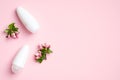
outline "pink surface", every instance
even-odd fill
[[[0,80],[120,80],[120,0],[1,0],[0,3],[0,56]],[[18,6],[22,6],[34,15],[40,23],[41,27],[39,31],[35,34],[30,34],[19,21],[16,15],[15,10]],[[23,71],[17,74],[12,74],[10,70],[12,60],[17,52],[23,44],[29,44],[31,48],[30,54],[31,54]],[[36,53],[36,48],[38,43],[43,43],[46,42],[52,44],[52,49],[54,53],[48,56],[48,60],[43,62],[42,64],[35,63],[33,58],[33,54]],[[6,39],[3,30],[7,28],[7,25],[11,23],[11,22],[15,22],[17,27],[19,27],[20,31],[19,39],[13,40],[15,39]]]

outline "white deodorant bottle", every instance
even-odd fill
[[[12,72],[15,73],[19,72],[22,68],[24,68],[26,62],[29,55],[29,46],[28,45],[24,45],[16,55],[12,63]]]
[[[39,27],[40,27],[38,22],[37,21],[28,11],[21,7],[18,7],[16,11],[17,11],[17,14],[20,20],[26,28],[27,30],[33,33],[36,33],[34,32],[38,31]]]

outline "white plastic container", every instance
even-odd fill
[[[24,68],[26,62],[29,55],[29,46],[28,45],[24,45],[20,50],[16,56],[15,57],[12,63],[12,72],[15,73],[19,72],[20,70]]]
[[[16,11],[17,11],[17,14],[19,18],[28,31],[32,32],[33,33],[34,33],[39,30],[39,26],[40,27],[38,22],[37,21],[28,11],[21,7],[18,7]]]

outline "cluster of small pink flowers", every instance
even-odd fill
[[[37,53],[35,55],[35,60],[39,59],[41,56],[41,52]]]
[[[15,32],[11,34],[6,36],[6,38],[13,38],[14,39],[18,38],[18,36],[20,32]]]
[[[52,53],[51,48],[50,50],[50,45],[47,45],[45,42],[44,44],[38,45],[38,51],[35,55],[35,60],[41,63],[42,61],[47,59],[46,55]]]
[[[50,48],[50,45],[47,45],[45,42],[44,45],[42,43],[40,47],[40,44],[38,47],[40,50],[44,48],[47,48],[45,49]]]
[[[41,50],[45,48],[45,49],[50,48],[50,45],[47,45],[45,42],[44,44],[38,45],[38,53],[35,54],[35,59],[39,59],[42,55],[41,54]]]

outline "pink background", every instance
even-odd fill
[[[0,80],[120,80],[120,0],[1,0],[0,3],[0,56]],[[41,25],[40,30],[35,34],[30,34],[19,21],[16,15],[15,10],[18,6],[22,6],[28,10],[33,15],[34,15]],[[12,61],[14,57],[17,52],[24,44],[29,44],[31,48],[30,54],[31,54],[24,69],[20,73],[16,74],[12,74],[10,70]],[[49,59],[41,64],[36,63],[33,58],[33,54],[37,52],[37,44],[40,43],[46,43],[44,42],[52,44],[52,50],[55,52],[47,57]],[[11,22],[15,22],[17,27],[19,27],[20,31],[19,39],[13,40],[15,39],[6,39],[3,32]]]

